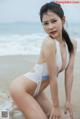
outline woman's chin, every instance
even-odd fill
[[[50,35],[51,38],[55,39],[59,36],[56,34],[54,35]]]

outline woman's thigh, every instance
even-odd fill
[[[15,96],[17,92],[19,95],[19,91],[21,95],[21,92],[25,92],[24,91],[32,95],[33,95],[37,85],[35,82],[29,79],[22,75],[23,76],[18,77],[12,81],[10,88],[10,90],[11,94],[15,94]]]
[[[36,88],[36,83],[28,79],[23,76],[21,76],[17,78],[12,82],[11,87],[10,91],[11,89],[11,94],[14,100],[18,106],[22,111],[23,112],[24,112],[25,117],[31,117],[31,119],[32,119],[32,115],[34,117],[41,117],[40,115],[42,115],[42,117],[45,117],[45,119],[47,119],[47,118],[42,109],[35,99],[32,95],[33,95]],[[32,110],[32,114],[31,112]],[[34,111],[34,115],[33,113]],[[36,115],[37,113],[38,115]],[[28,113],[29,112],[31,113]]]

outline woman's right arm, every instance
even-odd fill
[[[59,102],[58,89],[57,78],[57,74],[56,59],[56,51],[55,44],[54,40],[50,41],[47,41],[44,46],[44,52],[46,59],[48,70],[49,76],[50,86],[51,94],[53,105],[54,112],[52,113],[56,113],[53,115],[59,116],[60,115],[59,110]],[[57,112],[56,110],[57,108]]]

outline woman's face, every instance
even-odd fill
[[[49,11],[47,13],[43,14],[42,22],[44,30],[45,30],[45,33],[46,31],[49,35],[50,36],[56,39],[56,38],[60,37],[61,34],[62,36],[62,30],[63,24],[61,19],[56,13]]]

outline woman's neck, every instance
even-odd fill
[[[48,36],[51,37],[53,39],[55,39],[61,44],[63,44],[65,40],[62,38],[62,34],[61,36],[59,36],[55,38],[52,37],[53,36]]]

